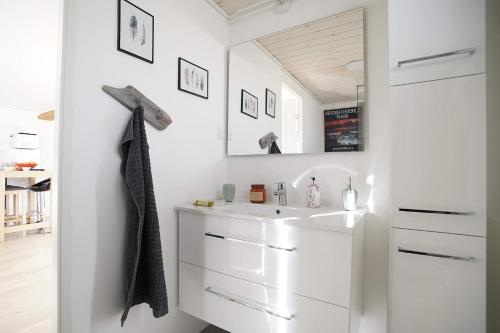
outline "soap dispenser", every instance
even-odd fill
[[[356,190],[352,188],[352,184],[351,177],[349,177],[349,183],[347,188],[343,190],[342,196],[343,198],[343,205],[345,210],[348,211],[352,211],[357,209],[357,199],[358,195]]]
[[[306,203],[308,208],[319,208],[320,206],[320,190],[319,186],[314,182],[316,181],[315,177],[311,177],[312,183],[307,187],[306,192]]]

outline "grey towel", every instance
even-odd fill
[[[163,316],[168,313],[168,303],[162,257],[162,250],[159,229],[159,222],[156,207],[147,139],[144,124],[144,111],[142,107],[136,107],[127,127],[121,143],[122,157],[122,165],[121,169],[129,194],[127,222],[126,260],[126,305],[121,320],[122,327],[132,306],[143,303],[148,303],[153,311],[153,316],[157,318]]]

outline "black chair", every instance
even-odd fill
[[[45,213],[45,201],[44,192],[50,191],[51,187],[51,180],[50,178],[43,181],[37,183],[28,187],[28,190],[36,193],[36,209],[34,213],[36,216],[36,222],[43,222]]]

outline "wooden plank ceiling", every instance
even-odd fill
[[[229,16],[230,16],[240,11],[258,4],[264,2],[263,0],[214,0],[215,3]]]
[[[364,70],[346,70],[346,65],[355,61],[362,62],[364,58],[363,39],[363,9],[357,9],[351,11],[280,32],[258,39],[259,44],[278,61],[293,76],[324,104],[348,102],[356,99],[357,85],[364,84]]]

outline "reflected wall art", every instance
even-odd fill
[[[241,94],[241,113],[245,114],[253,118],[258,119],[258,98],[251,94],[245,90],[242,89]]]
[[[266,108],[265,113],[273,118],[275,118],[276,112],[276,96],[271,90],[267,89],[266,90]]]

